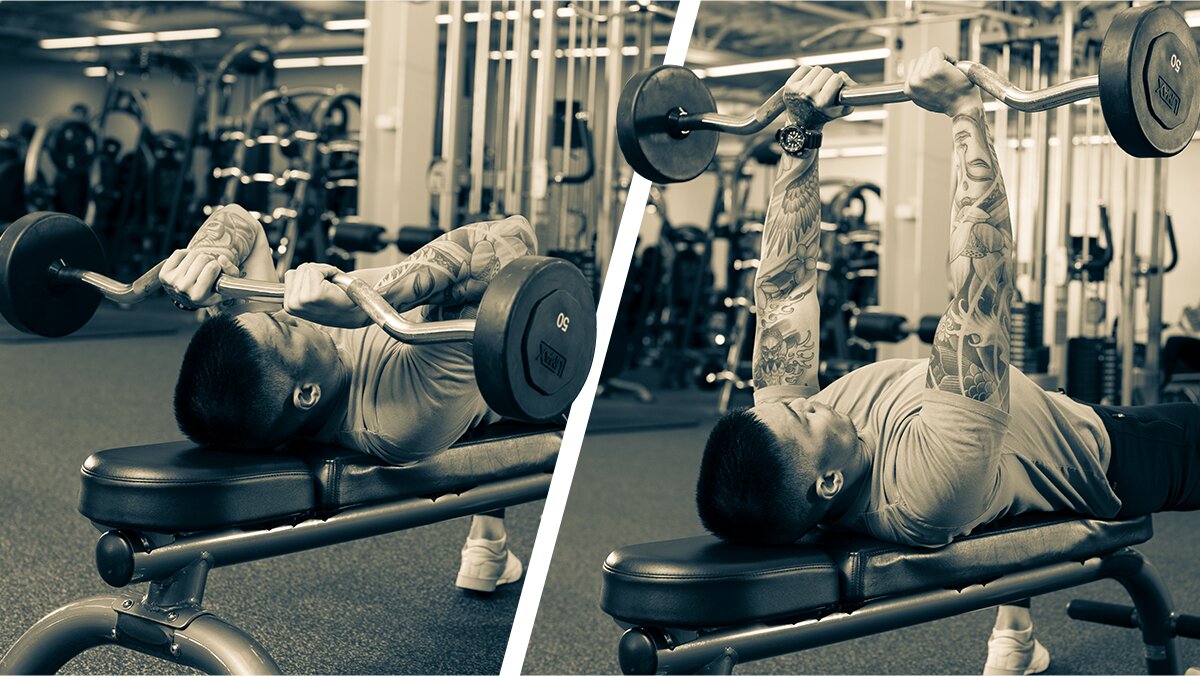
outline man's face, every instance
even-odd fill
[[[811,458],[820,470],[841,469],[850,462],[850,455],[856,447],[857,432],[849,418],[828,406],[803,398],[790,401],[775,402],[754,407],[751,411],[761,421],[788,447]]]
[[[315,324],[292,316],[282,310],[271,313],[244,313],[235,319],[246,328],[263,349],[278,354],[290,372],[306,374],[317,368],[335,363],[337,358],[336,349],[330,336]],[[315,372],[310,377],[320,377]]]

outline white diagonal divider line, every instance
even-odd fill
[[[623,290],[634,251],[651,184],[647,178],[635,174],[630,186],[597,310],[597,343],[594,360],[581,394],[572,406],[535,542],[530,558],[503,663],[500,672],[501,676],[517,676],[521,672],[573,477]],[[665,65],[683,65],[701,0],[680,0],[664,60]]]

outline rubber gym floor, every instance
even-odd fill
[[[0,651],[4,651],[34,622],[63,604],[82,597],[113,592],[97,575],[92,551],[100,533],[77,512],[79,469],[87,455],[101,449],[179,439],[170,402],[179,365],[195,322],[190,315],[148,301],[131,313],[105,305],[95,320],[110,325],[175,323],[162,334],[125,337],[0,342],[0,514]],[[501,665],[521,585],[507,585],[489,597],[454,588],[460,550],[469,524],[464,518],[387,535],[215,570],[209,576],[205,606],[261,641],[285,673],[496,673]],[[181,667],[124,649],[102,647],[83,653],[62,669],[69,673],[155,673],[189,671]],[[543,505],[537,502],[508,509],[509,537],[516,553],[527,561]],[[140,596],[146,586],[133,587]]]
[[[622,630],[599,607],[602,562],[612,549],[624,545],[704,534],[694,509],[694,484],[704,441],[715,415],[716,392],[660,392],[656,404],[631,405],[628,398],[596,399],[591,420],[611,423],[614,412],[636,411],[644,421],[656,421],[655,408],[693,412],[700,424],[689,427],[587,435],[580,456],[524,666],[525,674],[619,673],[616,649]],[[994,611],[986,610],[786,656],[746,664],[737,670],[744,673],[955,674],[981,673]],[[1075,597],[1128,604],[1127,597],[1116,582],[1106,581],[1036,598],[1032,603],[1037,634],[1053,658],[1048,673],[1145,674],[1142,646],[1138,632],[1075,621],[1066,617],[1065,604]],[[1200,513],[1167,513],[1154,516],[1155,538],[1137,548],[1149,557],[1166,581],[1179,612],[1200,614]],[[1177,639],[1183,665],[1200,665],[1200,641]]]

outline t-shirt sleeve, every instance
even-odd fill
[[[984,512],[999,487],[999,467],[1002,442],[1010,420],[1009,414],[977,401],[958,395],[932,390],[925,390],[922,409],[896,440],[898,445],[894,475],[895,502],[909,534],[929,545],[941,544],[965,530]]]
[[[367,423],[384,447],[378,450],[389,462],[400,463],[417,461],[445,450],[467,432],[476,421],[487,416],[488,410],[475,382],[471,345],[467,341],[424,345],[404,345],[390,358],[380,374],[374,410],[376,419]]]
[[[756,389],[753,395],[754,405],[761,405],[781,401],[792,401],[799,398],[807,398],[815,395],[819,392],[814,388],[796,385],[775,385],[767,387]]]

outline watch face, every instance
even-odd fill
[[[801,152],[804,148],[804,134],[802,130],[795,126],[789,125],[780,129],[776,136],[781,148],[786,152],[793,154]]]

